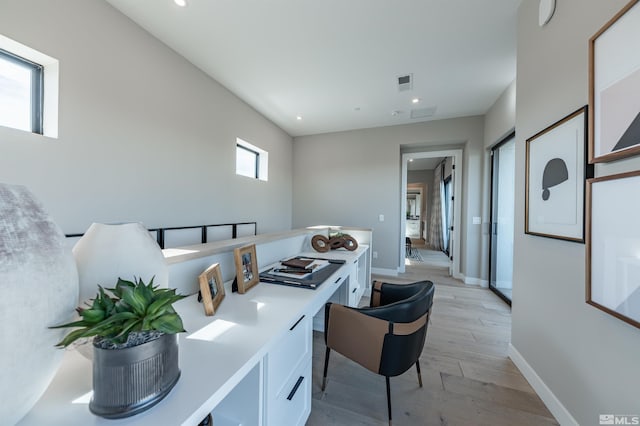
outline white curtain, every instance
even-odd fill
[[[445,225],[443,219],[443,209],[441,209],[443,197],[443,189],[442,168],[440,163],[434,170],[434,178],[432,202],[432,207],[433,205],[429,229],[429,244],[436,250],[442,251],[444,249],[443,228]]]

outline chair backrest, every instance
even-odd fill
[[[434,291],[434,285],[429,280],[404,286],[403,291],[414,294],[405,299],[399,300],[387,305],[373,308],[361,309],[365,314],[389,321],[389,331],[384,340],[380,364],[379,373],[386,376],[396,376],[403,373],[417,362],[424,346],[429,318],[433,303]]]

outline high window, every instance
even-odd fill
[[[236,142],[236,174],[260,180],[267,181],[268,179],[268,152],[265,151],[243,140],[238,138]]]
[[[2,49],[0,49],[0,125],[41,134],[43,133],[43,66]]]

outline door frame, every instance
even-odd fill
[[[497,143],[489,148],[490,152],[490,170],[489,193],[489,231],[488,270],[488,288],[510,306],[512,305],[512,300],[507,297],[494,286],[492,286],[492,266],[493,258],[492,254],[493,236],[493,229],[494,225],[493,220],[494,207],[493,203],[494,193],[493,189],[494,185],[494,165],[493,152],[512,139],[515,141],[515,130],[508,134]]]
[[[406,226],[406,207],[407,185],[408,167],[409,159],[416,159],[442,157],[452,157],[452,163],[454,167],[454,217],[453,224],[454,230],[451,238],[453,246],[453,261],[450,261],[450,274],[455,278],[465,280],[460,271],[460,240],[459,236],[461,233],[461,202],[463,171],[463,149],[453,149],[449,150],[427,151],[411,153],[402,153],[401,160],[401,193],[400,204],[401,208],[399,233],[400,237],[399,251],[398,255],[399,262],[398,273],[405,273],[405,248]]]

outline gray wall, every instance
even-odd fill
[[[516,114],[516,83],[515,79],[505,90],[491,107],[485,116],[484,135],[484,146],[483,173],[482,192],[483,196],[482,207],[482,234],[481,238],[482,249],[480,253],[481,276],[488,281],[489,267],[490,237],[490,207],[491,194],[490,190],[491,182],[491,148],[513,132],[515,128]]]
[[[516,192],[516,220],[514,272],[512,343],[580,425],[598,424],[598,414],[640,414],[638,387],[640,380],[640,330],[585,304],[585,245],[532,236],[524,234],[525,140],[588,102],[588,39],[626,4],[627,0],[565,0],[557,2],[555,15],[549,24],[542,28],[538,27],[538,1],[524,1],[520,7],[518,22],[516,187],[524,190]],[[636,157],[596,167],[596,175],[601,176],[624,170],[640,169],[640,157]]]
[[[103,1],[69,0],[62,1],[32,0],[14,1],[0,0],[0,33],[60,61],[59,139],[52,139],[0,126],[0,181],[26,185],[36,194],[66,233],[83,232],[93,222],[143,221],[148,227],[256,220],[259,233],[290,229],[292,198],[292,138],[217,83]],[[235,175],[235,150],[236,136],[269,151],[269,182],[256,181]]]
[[[373,267],[397,270],[399,263],[400,208],[401,198],[401,169],[400,152],[415,152],[463,147],[463,164],[461,234],[461,270],[464,275],[476,278],[480,276],[479,251],[481,247],[480,225],[472,225],[471,216],[480,216],[483,148],[483,117],[468,117],[464,118],[300,137],[294,139],[293,226],[297,227],[320,223],[369,227],[374,229],[374,251],[378,251],[378,259],[373,259]],[[378,214],[384,214],[385,222],[378,222]]]

